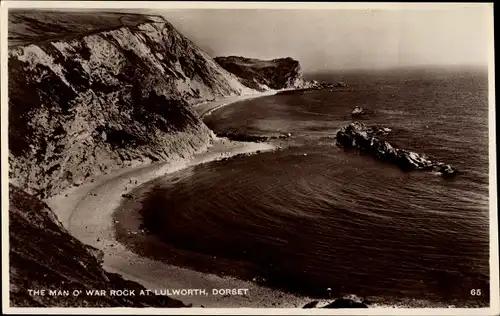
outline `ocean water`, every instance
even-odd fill
[[[150,194],[143,198],[141,211],[145,227],[184,258],[180,264],[202,271],[234,276],[303,295],[325,298],[330,287],[334,296],[352,293],[377,301],[389,302],[404,299],[416,299],[459,306],[486,306],[489,301],[488,122],[487,73],[473,70],[414,70],[368,73],[323,74],[321,79],[347,82],[349,87],[266,97],[237,103],[220,109],[205,118],[206,124],[216,132],[236,132],[255,135],[293,134],[289,139],[274,141],[283,146],[283,150],[200,165],[154,180]],[[392,133],[386,139],[395,146],[422,153],[456,167],[460,173],[451,180],[425,171],[403,172],[397,167],[374,159],[355,150],[346,150],[335,145],[334,135],[340,127],[352,121],[349,114],[356,105],[369,112],[359,120],[366,124],[379,124],[392,128]],[[481,289],[481,296],[470,295],[473,289]]]

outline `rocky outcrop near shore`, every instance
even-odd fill
[[[361,107],[357,106],[352,110],[351,115],[353,117],[357,117],[361,116],[365,114],[364,110]]]
[[[146,162],[173,159],[190,155],[206,148],[214,136],[189,105],[220,97],[256,92],[241,84],[236,77],[219,66],[214,60],[181,34],[169,23],[160,17],[154,16],[106,13],[68,13],[37,11],[24,12],[15,11],[9,14],[9,32],[10,42],[8,63],[9,85],[9,146],[10,178],[27,191],[43,198],[58,193],[64,188],[83,183],[89,177],[103,173],[110,169],[126,166],[133,162]]]
[[[276,135],[265,136],[244,134],[235,132],[221,132],[223,133],[218,133],[217,136],[220,137],[226,138],[234,141],[253,142],[266,142],[270,141],[274,139],[285,139],[290,137],[293,135],[290,133],[284,133]]]
[[[338,298],[330,302],[322,302],[321,304],[318,300],[307,303],[302,308],[306,309],[315,308],[342,309],[345,308],[369,308],[370,303],[362,298],[352,294],[348,295]]]
[[[145,295],[139,295],[141,290],[146,290],[141,285],[125,280],[119,275],[106,272],[101,268],[101,260],[102,254],[99,250],[83,244],[68,233],[45,203],[10,184],[9,191],[9,198],[10,202],[9,213],[10,248],[9,256],[10,296],[10,306],[15,307],[170,307],[186,307],[182,302],[165,296]],[[128,296],[112,295],[112,290],[119,291],[129,290],[128,294],[135,294]],[[90,295],[87,291],[104,290],[105,295]],[[81,291],[79,295],[73,295],[74,290]],[[46,293],[37,292],[42,290]]]
[[[311,91],[327,89],[330,91],[345,91],[344,88],[350,87],[346,83],[342,82],[335,84],[327,82],[319,82],[315,80],[310,81],[305,81],[297,88],[289,90],[282,90],[276,93],[278,95],[291,95],[305,93]]]
[[[416,153],[408,150],[395,148],[388,142],[381,139],[375,136],[385,134],[391,131],[388,127],[367,127],[362,123],[357,121],[343,127],[337,132],[336,137],[337,144],[347,148],[356,148],[375,157],[380,160],[395,164],[403,170],[407,171],[414,170],[428,170],[437,172],[445,176],[452,176],[456,175],[458,171],[451,166],[440,162],[434,161],[425,155]]]
[[[225,69],[238,77],[242,84],[253,89],[260,91],[288,89],[298,89],[309,88],[310,83],[304,80],[299,62],[289,57],[270,60],[263,60],[248,58],[237,56],[231,56],[227,57],[216,57],[215,61],[221,65]]]

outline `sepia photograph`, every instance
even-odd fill
[[[3,1],[2,6],[2,306],[5,313],[86,313],[245,314],[357,314],[495,315],[499,313],[498,236],[492,3],[379,3],[71,2]]]

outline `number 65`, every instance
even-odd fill
[[[472,289],[470,292],[471,295],[474,296],[480,296],[481,294],[481,289]]]

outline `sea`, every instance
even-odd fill
[[[395,70],[336,72],[309,75],[309,79],[317,79],[335,83],[343,81],[348,87],[304,91],[270,96],[244,101],[220,108],[204,118],[205,123],[217,133],[235,133],[260,136],[275,136],[290,133],[291,137],[270,141],[282,147],[278,150],[198,165],[155,180],[154,187],[141,202],[145,228],[163,242],[185,254],[178,264],[201,271],[240,278],[299,295],[321,298],[355,294],[370,301],[391,303],[399,301],[418,300],[429,306],[444,304],[460,307],[489,306],[489,237],[488,82],[487,69],[412,68]],[[457,168],[459,172],[456,177],[446,178],[428,171],[405,171],[355,150],[336,146],[335,136],[338,129],[355,119],[368,125],[381,125],[392,129],[386,138],[393,146],[421,153]],[[366,115],[353,119],[350,114],[355,106],[364,108]]]

